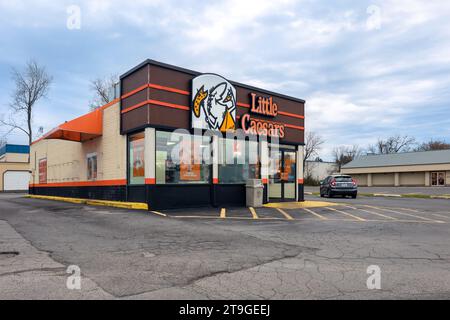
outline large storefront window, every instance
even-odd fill
[[[196,183],[209,183],[211,172],[210,166],[207,162],[210,160],[206,156],[210,147],[211,138],[186,134],[174,133],[170,132],[156,131],[156,184],[173,184]]]
[[[145,184],[145,135],[144,131],[134,135],[129,136],[129,184]]]
[[[260,179],[260,165],[258,149],[258,142],[245,140],[231,139],[221,139],[219,141],[219,182],[225,184],[235,184],[246,183],[246,180],[251,179]]]

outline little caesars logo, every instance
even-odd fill
[[[195,128],[215,130],[219,130],[223,132],[236,129],[236,89],[225,79],[217,75],[211,74],[204,74],[196,77],[192,81],[192,127]]]

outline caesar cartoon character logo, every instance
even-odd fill
[[[212,74],[204,74],[196,77],[192,81],[192,127],[201,129],[218,130],[223,132],[236,129],[236,90],[231,83],[222,77]]]

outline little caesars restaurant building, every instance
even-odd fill
[[[115,100],[85,115],[60,125],[32,144],[30,154],[31,175],[30,194],[148,203],[150,209],[178,208],[202,206],[245,205],[245,184],[248,179],[261,179],[264,186],[264,202],[279,201],[303,201],[304,100],[294,98],[230,81],[216,74],[202,74],[151,60],[147,60],[121,76]]]

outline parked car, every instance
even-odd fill
[[[326,178],[320,182],[320,197],[325,197],[326,196],[330,198],[336,195],[340,195],[344,197],[349,196],[355,199],[357,196],[357,183],[355,179],[348,175],[331,175]]]

